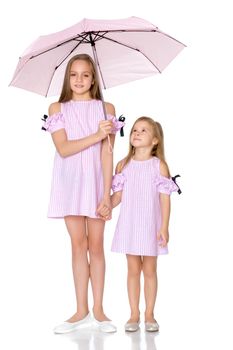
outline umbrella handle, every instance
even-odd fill
[[[110,137],[108,134],[108,149],[109,153],[113,153],[113,148],[111,144]]]
[[[101,100],[103,109],[104,115],[105,120],[107,120],[107,114],[105,104],[103,98],[102,92],[100,89],[101,95]],[[113,148],[111,144],[110,137],[108,134],[108,147],[109,145],[108,149],[109,153],[113,153]]]

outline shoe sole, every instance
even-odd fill
[[[138,328],[139,329],[131,330],[125,330],[125,332],[131,333],[136,332],[140,329]]]

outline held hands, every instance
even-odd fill
[[[169,239],[169,234],[168,229],[162,229],[162,228],[158,231],[157,235],[157,239],[159,243],[159,246],[162,248],[166,247],[168,243]]]
[[[97,133],[97,134],[100,139],[101,140],[105,139],[109,134],[111,134],[113,126],[113,122],[110,120],[103,120],[99,122],[99,127]]]
[[[109,198],[104,198],[100,203],[96,211],[97,215],[103,220],[106,221],[111,219],[112,217],[112,207],[110,197],[109,195]]]

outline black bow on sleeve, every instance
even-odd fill
[[[43,118],[40,119],[45,122],[48,117],[49,116],[44,114],[43,117]],[[41,129],[46,131],[46,128],[42,127]]]
[[[124,122],[125,120],[125,118],[122,114],[118,119],[119,121]],[[121,137],[125,135],[124,134],[123,126],[120,130],[120,135]]]
[[[174,175],[176,176],[172,177],[173,182],[177,185],[178,189],[177,191],[179,195],[180,194],[182,193],[182,192],[176,181],[176,178],[181,176],[179,175]]]

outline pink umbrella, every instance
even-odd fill
[[[157,73],[161,73],[185,46],[180,42],[169,35],[161,31],[154,25],[140,18],[134,17],[118,20],[100,20],[84,19],[73,26],[59,32],[43,36],[41,36],[29,46],[20,58],[10,85],[31,91],[46,96],[58,95],[60,92],[67,63],[72,56],[81,53],[89,54],[95,61],[97,65],[99,73],[101,87],[105,89],[114,86],[150,76]]]

